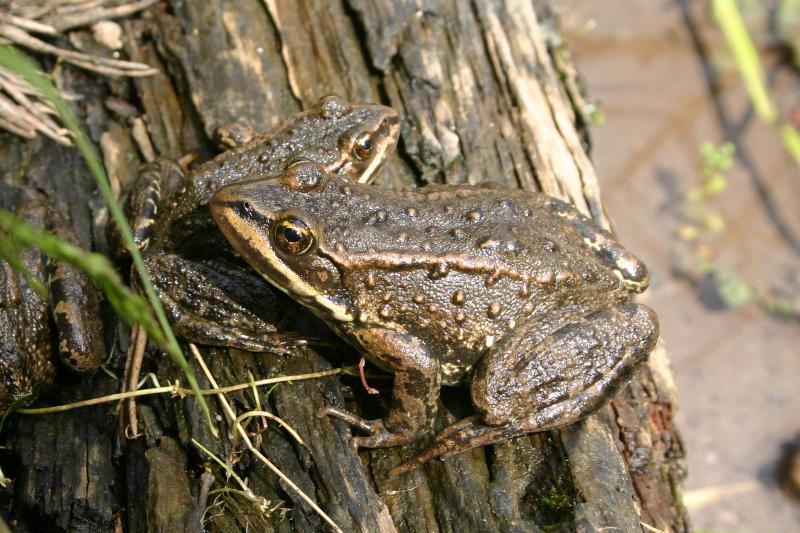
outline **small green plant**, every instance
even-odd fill
[[[684,266],[691,278],[706,277],[713,283],[717,297],[726,307],[733,308],[739,307],[755,301],[770,313],[786,317],[800,317],[800,310],[790,299],[776,296],[770,287],[762,287],[759,283],[746,279],[734,271],[723,266],[715,259],[711,242],[726,229],[725,218],[715,209],[714,204],[730,185],[726,173],[733,165],[735,154],[735,145],[730,142],[724,142],[718,145],[707,141],[700,146],[701,159],[699,167],[699,181],[697,186],[686,192],[683,204],[683,223],[679,229],[679,238],[689,245],[691,258]]]
[[[725,226],[723,217],[710,206],[709,202],[724,191],[728,185],[728,180],[725,173],[732,165],[735,152],[735,145],[729,141],[718,145],[709,142],[701,144],[700,184],[686,193],[684,207],[686,222],[680,229],[680,237],[687,241],[694,241],[710,234],[718,233],[724,230]]]
[[[134,242],[131,230],[120,206],[114,196],[103,166],[93,145],[83,131],[71,110],[47,76],[43,74],[29,58],[11,46],[0,43],[0,65],[24,79],[52,104],[64,126],[69,130],[72,140],[84,159],[107,205],[112,219],[118,226],[127,246],[158,325],[157,329],[151,324],[141,323],[144,327],[152,329],[154,334],[147,330],[172,359],[183,371],[189,384],[194,391],[211,432],[216,435],[217,431],[211,419],[208,407],[201,395],[198,383],[173,333],[150,279],[140,253]],[[141,310],[135,300],[126,300],[132,294],[125,294],[120,287],[125,285],[115,281],[104,285],[100,284],[112,302],[114,298],[121,307],[132,306]],[[6,214],[6,231],[12,236],[22,237],[32,229],[25,227]],[[65,251],[69,250],[56,242],[50,241],[41,234],[36,234],[43,240],[30,238],[23,245],[40,247],[39,242],[49,242],[51,251]],[[100,262],[95,253],[84,260],[84,266],[95,268],[95,274],[106,272],[104,264],[97,268]],[[146,316],[140,312],[141,317]]]
[[[686,193],[684,203],[684,222],[679,231],[682,240],[691,243],[693,261],[692,270],[704,276],[709,276],[713,282],[717,295],[725,306],[734,308],[742,306],[753,300],[755,293],[751,285],[734,273],[726,270],[714,261],[707,244],[711,239],[725,230],[725,220],[713,206],[713,201],[727,189],[729,182],[726,173],[734,163],[735,147],[733,143],[727,141],[717,145],[710,142],[703,143],[700,148],[701,159],[699,169],[699,184]]]

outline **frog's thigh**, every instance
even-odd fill
[[[64,363],[77,372],[92,372],[100,366],[105,349],[103,340],[100,308],[101,298],[97,288],[86,273],[62,261],[49,261],[48,266],[48,286],[52,308],[52,314],[58,334],[58,344],[59,354]],[[74,245],[80,244],[68,218],[58,208],[51,208],[49,215],[49,228],[52,233],[61,239]]]
[[[201,344],[233,347],[250,351],[284,351],[283,340],[275,334],[278,317],[278,295],[266,282],[245,270],[221,263],[192,261],[173,254],[150,253],[144,258],[158,295],[177,334],[184,339]]]
[[[408,436],[407,442],[413,441],[432,425],[436,412],[441,383],[438,360],[432,357],[424,343],[417,338],[406,333],[377,328],[372,328],[357,334],[363,347],[374,357],[393,370],[395,376],[390,410],[383,421],[386,429],[394,434]]]
[[[523,329],[504,339],[482,359],[473,379],[472,392],[473,403],[487,424],[498,425],[526,419],[522,424],[528,432],[543,427],[570,423],[596,410],[620,388],[646,360],[658,337],[658,323],[656,315],[649,307],[638,304],[627,304],[593,313],[577,321],[567,324],[537,343],[531,331]]]

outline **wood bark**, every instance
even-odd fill
[[[283,117],[313,104],[323,94],[335,92],[353,101],[383,102],[402,113],[402,143],[374,186],[391,187],[431,182],[472,183],[490,180],[566,198],[607,227],[597,177],[587,153],[589,143],[579,84],[546,4],[517,1],[257,0],[186,2],[172,0],[124,23],[127,56],[160,68],[164,75],[132,81],[94,79],[65,65],[58,80],[66,88],[85,95],[76,106],[116,182],[132,181],[147,149],[134,141],[137,122],[143,118],[155,153],[173,158],[193,151],[205,158],[215,153],[209,140],[217,127],[237,120],[264,132]],[[352,453],[348,448],[349,427],[313,416],[316,409],[333,398],[368,417],[379,417],[386,405],[363,393],[357,380],[333,378],[295,382],[260,391],[260,404],[288,422],[309,445],[304,449],[273,424],[259,437],[260,450],[321,506],[344,531],[639,531],[641,522],[665,531],[688,531],[687,514],[680,500],[685,455],[672,419],[676,394],[661,344],[647,366],[607,408],[578,424],[556,431],[520,437],[429,465],[393,480],[386,473],[418,449],[414,446]],[[210,403],[223,438],[213,438],[191,399],[152,398],[138,401],[142,436],[131,441],[121,438],[114,406],[102,406],[56,415],[13,418],[6,430],[2,466],[16,481],[2,492],[2,512],[15,531],[197,531],[202,521],[208,531],[326,531],[322,519],[229,435],[223,412],[215,400]],[[76,152],[42,139],[26,143],[0,133],[3,180],[30,182],[68,204],[79,235],[86,246],[104,251],[104,209]],[[219,385],[247,382],[248,371],[259,377],[310,372],[356,362],[358,355],[330,338],[286,357],[219,349],[202,349]],[[57,403],[115,392],[118,384],[102,371],[89,379],[63,375],[53,393],[42,401]],[[232,490],[238,487],[192,442],[193,438],[230,463],[254,492],[278,509],[268,513]],[[109,313],[107,342],[115,350],[108,367],[121,374],[130,331]],[[462,389],[445,390],[438,422],[440,427],[470,412],[469,394]],[[164,356],[151,348],[145,367],[163,382],[180,377]],[[291,327],[318,339],[321,327],[298,308]],[[240,413],[255,407],[252,392],[229,395]],[[206,469],[216,480],[205,504]]]

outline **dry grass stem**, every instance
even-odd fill
[[[158,70],[151,67],[146,64],[91,55],[62,48],[52,45],[33,36],[20,27],[7,24],[0,23],[0,37],[4,38],[9,42],[36,52],[56,56],[67,62],[88,70],[112,76],[124,76],[135,77],[148,76],[158,73]]]
[[[254,446],[243,426],[237,419],[235,412],[223,394],[219,394],[218,398],[226,414],[241,438],[252,454],[278,477],[293,491],[315,511],[318,515],[336,531],[342,533],[342,531],[334,521],[304,492],[287,476]],[[213,376],[208,369],[197,347],[193,344],[189,344],[190,349],[201,367],[206,377],[214,388],[219,388]]]
[[[294,438],[296,442],[305,448],[310,449],[302,439],[295,429],[291,427],[288,423],[279,417],[269,412],[261,410],[253,410],[240,414],[236,420],[236,424],[243,422],[249,418],[262,417],[267,418],[274,421],[284,429],[288,434]],[[235,443],[235,434],[232,439]]]
[[[0,43],[12,44],[37,53],[54,56],[77,67],[108,76],[140,77],[154,75],[158,70],[141,63],[91,55],[53,45],[36,36],[56,37],[67,31],[116,18],[126,17],[154,4],[157,0],[143,0],[117,6],[108,0],[72,1],[49,0],[45,2],[12,1],[6,12],[0,14]],[[23,138],[34,139],[38,132],[61,144],[73,145],[67,130],[59,126],[49,115],[55,114],[52,107],[26,82],[5,69],[0,69],[0,127]],[[69,95],[63,94],[65,99],[70,99]]]
[[[89,26],[101,21],[127,17],[158,2],[158,0],[141,0],[117,6],[114,1],[108,0],[61,1],[57,0],[41,1],[34,2],[17,0],[10,3],[10,13],[4,18],[14,20],[16,24],[27,29],[32,32],[53,35],[76,28]]]
[[[30,415],[39,415],[56,413],[130,398],[160,394],[170,394],[176,396],[190,396],[194,394],[193,389],[183,388],[177,383],[171,385],[124,392],[61,405],[37,408],[24,408],[13,411],[19,414]],[[356,367],[343,367],[335,369],[313,373],[267,378],[253,382],[256,386],[273,385],[279,383],[315,379],[342,374],[350,374],[357,375]],[[251,388],[253,383],[243,383],[220,388],[201,390],[202,396],[225,394]]]

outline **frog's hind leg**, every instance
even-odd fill
[[[420,454],[389,471],[391,476],[399,475],[438,457],[443,458],[468,451],[474,448],[491,444],[506,439],[530,433],[545,431],[571,424],[597,410],[615,392],[620,382],[620,368],[618,367],[603,379],[585,391],[565,402],[551,406],[526,418],[510,422],[498,427],[482,424],[478,416],[471,416],[457,421],[444,429],[436,436],[433,444]]]
[[[435,458],[460,453],[507,438],[568,425],[596,411],[614,395],[646,360],[658,337],[658,324],[654,312],[644,305],[627,304],[594,313],[559,328],[543,338],[535,332],[523,330],[505,339],[484,357],[476,371],[472,388],[473,403],[480,415],[458,421],[442,431],[429,449],[391,471],[392,476],[404,472]]]
[[[101,364],[105,348],[102,332],[103,328],[100,311],[102,298],[99,290],[86,273],[62,261],[48,261],[48,288],[50,295],[52,316],[59,338],[58,349],[59,355],[64,363],[76,372],[85,373],[94,372]],[[81,244],[73,229],[71,220],[62,206],[51,206],[49,210],[48,230],[62,240],[76,246]]]

